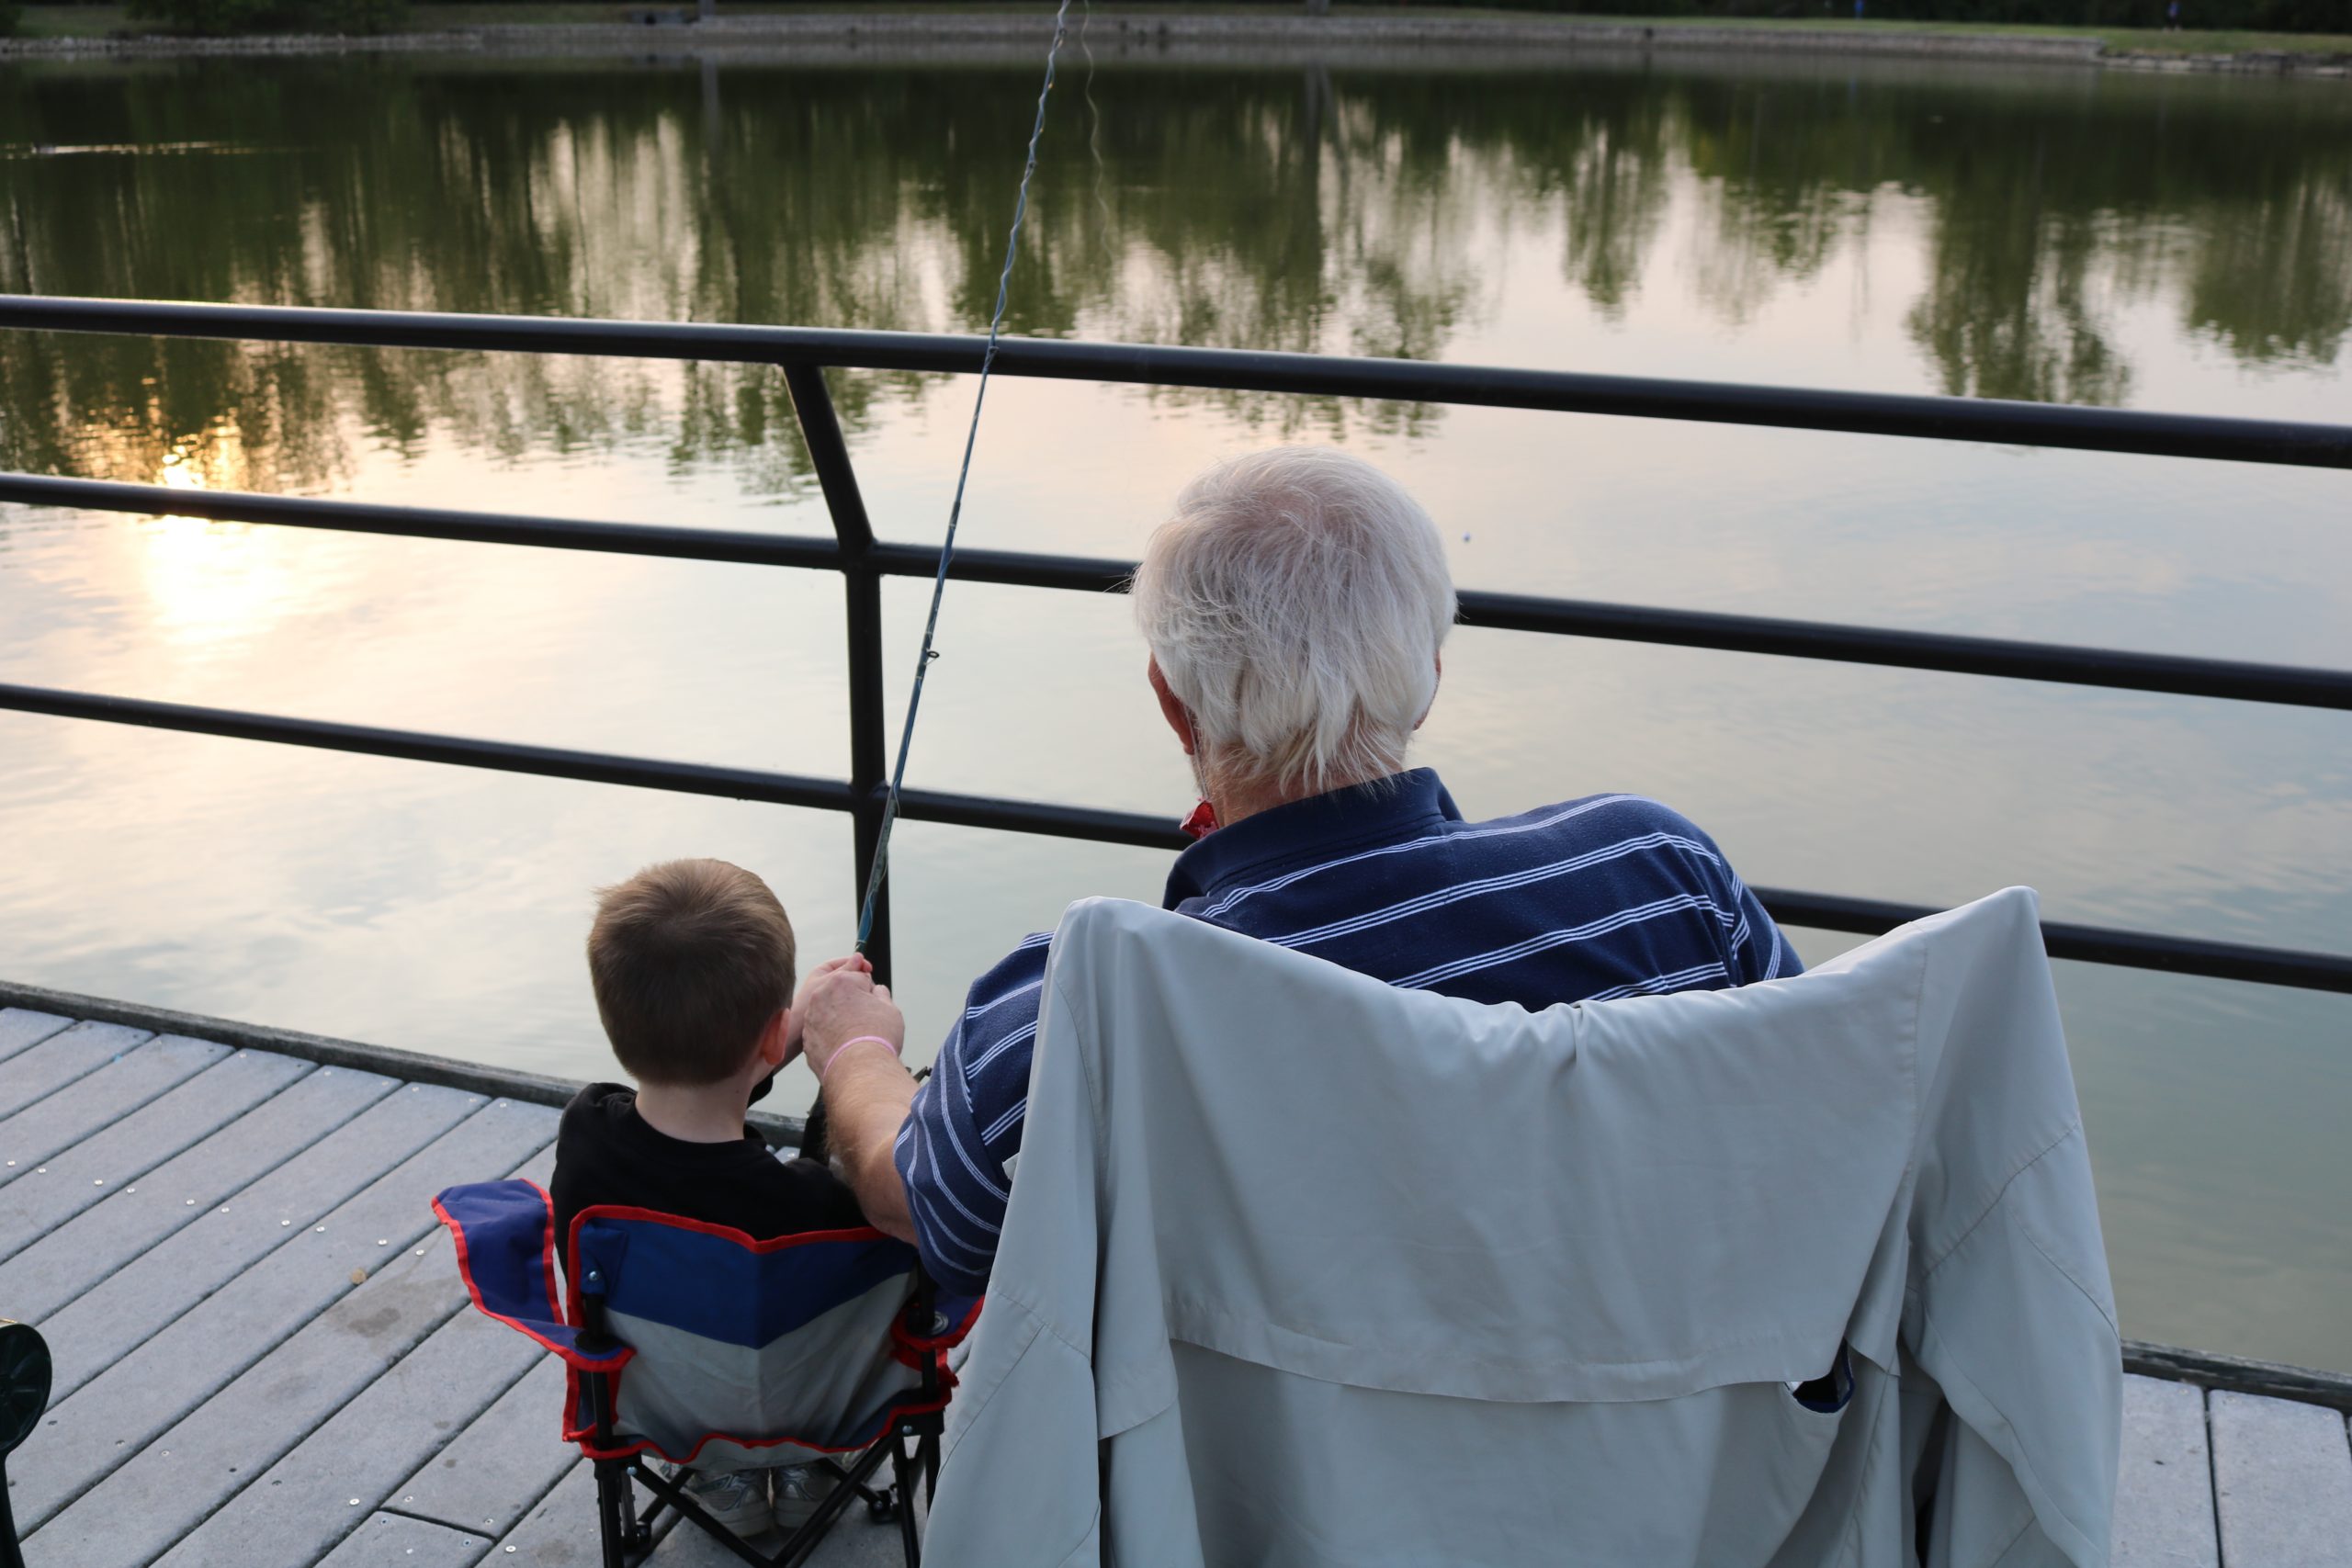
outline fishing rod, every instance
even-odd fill
[[[855,951],[863,954],[872,933],[878,900],[888,875],[889,840],[899,814],[902,784],[929,666],[938,656],[934,644],[941,606],[951,567],[978,434],[1008,299],[1009,290],[1058,57],[1065,36],[1069,0],[1059,0],[1032,131],[1029,138],[992,316],[989,327],[977,392],[933,589],[899,744],[888,784],[856,933]]]

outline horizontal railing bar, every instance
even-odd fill
[[[1468,591],[1458,595],[1465,625],[1815,660],[2352,711],[2352,671],[1989,637]]]
[[[2352,671],[1485,592],[1460,594],[1464,624],[1486,627],[2339,710],[2352,710]],[[840,569],[843,559],[831,538],[485,513],[0,473],[0,501],[150,514],[163,513],[375,534],[813,569]],[[1135,569],[1132,561],[1012,551],[959,549],[950,571],[959,581],[1087,592],[1120,592]],[[929,579],[937,570],[937,546],[890,544],[874,546],[865,563],[883,574]]]
[[[999,375],[1536,410],[2352,469],[2352,428],[2308,423],[2251,420],[2002,400],[1761,386],[1257,351],[1007,338],[999,342],[994,368]],[[0,295],[0,327],[388,347],[522,352],[961,373],[978,370],[985,345],[980,337],[854,330],[192,303]]]
[[[2352,992],[2352,955],[2301,952],[2046,920],[2041,929],[2052,958],[2340,992]],[[1180,851],[1187,841],[1171,819],[1125,812],[910,790],[901,795],[901,813],[908,818]],[[1875,936],[1938,911],[1934,908],[1757,886],[1754,890],[1777,920],[1793,925]]]
[[[454,765],[526,774],[831,810],[849,810],[854,796],[845,781],[755,770],[627,756],[37,687],[0,682],[0,709]]]
[[[2052,959],[2284,986],[2352,993],[2352,957],[2047,920],[2041,922],[2045,949]],[[1787,924],[1875,936],[1939,911],[1928,907],[1758,886],[1753,889],[1775,919]]]
[[[670,558],[816,569],[839,569],[842,558],[831,536],[774,536],[748,531],[609,523],[175,487],[0,472],[0,502],[160,516],[164,515],[408,537],[548,547]]]
[[[12,684],[0,682],[0,709],[593,782],[831,810],[851,811],[855,797],[847,782],[754,770],[567,750]],[[2352,992],[2352,957],[2057,922],[2044,922],[2045,940],[2052,957],[2337,992]],[[1168,850],[1180,850],[1186,840],[1169,819],[1141,814],[924,790],[907,790],[901,795],[901,814],[911,819]],[[1776,918],[1789,923],[1874,935],[1936,911],[1927,907],[1759,887],[1755,890]]]

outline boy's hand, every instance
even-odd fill
[[[793,1005],[786,1040],[786,1048],[779,1067],[787,1066],[803,1052],[804,1032],[811,989],[820,978],[830,974],[845,971],[871,975],[871,964],[861,954],[854,953],[845,957],[826,961],[817,965],[803,982]]]
[[[803,992],[803,1048],[813,1071],[822,1079],[835,1053],[846,1043],[867,1035],[884,1040],[895,1052],[903,1053],[904,1020],[887,987],[874,984],[869,967],[833,967],[812,976]]]

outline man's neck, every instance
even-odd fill
[[[644,1083],[637,1092],[637,1112],[656,1131],[678,1141],[705,1144],[724,1144],[742,1138],[749,1100],[748,1086],[732,1081],[698,1087]]]
[[[1226,827],[1274,807],[1371,782],[1371,778],[1348,778],[1320,791],[1285,790],[1276,786],[1224,785],[1212,779],[1209,795],[1218,828]],[[1390,776],[1384,773],[1371,777]]]

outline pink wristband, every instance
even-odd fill
[[[838,1047],[828,1060],[826,1073],[830,1073],[834,1064],[852,1048],[863,1044],[875,1044],[882,1047],[897,1060],[900,1057],[900,1049],[886,1038],[870,1034],[853,1038]],[[820,1081],[821,1085],[824,1075],[820,1074]]]

